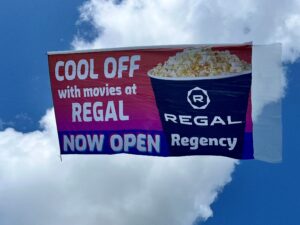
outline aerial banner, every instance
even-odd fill
[[[252,44],[242,44],[240,45],[201,45],[124,48],[100,50],[48,53],[51,85],[61,154],[111,154],[124,153],[155,156],[219,155],[239,159],[254,159],[253,131],[251,91],[252,77]]]

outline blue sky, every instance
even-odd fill
[[[7,123],[11,122],[17,130],[27,131],[38,128],[38,121],[45,112],[45,109],[50,108],[52,105],[49,80],[47,76],[48,71],[46,54],[48,50],[70,49],[70,43],[74,35],[77,31],[75,24],[79,14],[77,9],[81,2],[79,1],[64,1],[64,5],[59,1],[34,1],[27,2],[21,1],[4,2],[0,10],[2,20],[0,21],[1,33],[1,44],[2,53],[1,57],[3,70],[2,75],[6,80],[0,84],[1,92],[1,105],[4,106],[0,113],[0,118]]]
[[[174,35],[172,30],[166,33],[158,33],[165,29],[158,27],[159,32],[151,34],[152,40],[147,40],[145,34],[138,34],[132,37],[126,33],[114,33],[116,28],[108,26],[109,22],[104,15],[100,22],[90,20],[79,23],[80,13],[78,9],[84,2],[79,0],[52,1],[40,0],[24,1],[3,1],[0,10],[1,19],[0,24],[1,35],[0,48],[2,52],[0,56],[1,65],[0,100],[0,132],[10,127],[18,131],[23,135],[41,129],[39,121],[52,106],[46,51],[67,50],[72,48],[114,46],[121,45],[140,45],[144,43],[167,44],[170,37]],[[283,45],[285,59],[293,60],[285,63],[288,84],[282,104],[283,134],[283,162],[279,164],[271,164],[258,161],[241,161],[234,171],[229,182],[232,163],[227,168],[229,174],[220,176],[220,180],[225,179],[218,187],[223,190],[212,204],[213,217],[200,224],[235,225],[239,224],[248,225],[260,225],[264,224],[279,225],[293,225],[298,224],[298,215],[300,211],[300,180],[298,175],[300,154],[298,145],[300,121],[299,101],[300,79],[299,75],[300,67],[300,60],[296,60],[300,42],[295,41],[296,34],[289,34],[289,26],[284,37],[291,40]],[[233,38],[224,33],[224,39],[215,37],[215,32],[208,30],[207,38],[202,36],[198,39],[197,26],[188,23],[181,27],[179,21],[178,32],[182,32],[182,39],[172,39],[171,44],[181,41],[185,42],[194,41],[198,42],[210,40],[218,42],[226,42],[230,40],[243,42],[245,33],[254,32],[246,39],[256,38],[260,41],[281,41],[270,38],[258,37],[260,21],[248,22],[249,18],[241,17],[245,25],[240,25],[228,19],[226,25],[229,31],[235,29],[227,24],[234,23],[238,28],[247,26],[247,32],[239,34],[233,34]],[[4,224],[28,224],[24,221],[11,220],[12,216],[17,217],[18,215],[3,208],[0,203],[0,220]],[[274,6],[274,16],[280,20],[285,14],[279,15],[275,13],[281,8],[294,15],[285,4],[281,7],[276,2]],[[137,4],[132,11],[140,16],[147,11],[147,6]],[[120,12],[121,20],[126,22],[127,14],[119,8],[112,8],[111,15],[119,16],[113,13]],[[294,24],[293,19],[299,16],[295,13],[296,17],[287,17],[290,24]],[[170,28],[168,18],[161,25]],[[0,202],[6,191],[0,188]],[[0,187],[1,185],[1,176],[5,170],[0,165]],[[225,18],[232,13],[228,11],[221,18]],[[124,30],[125,22],[120,24],[120,30]],[[83,175],[91,173],[91,170],[82,171]],[[128,26],[129,33],[136,28]],[[216,11],[221,10],[228,10],[219,6]],[[167,16],[175,16],[167,11],[166,11]],[[2,180],[3,184],[13,184],[18,185],[18,183],[6,183]],[[203,203],[205,206],[210,205],[210,201]],[[213,18],[213,12],[206,17]],[[48,218],[50,214],[45,214],[44,220]],[[90,224],[104,224],[99,221]],[[211,10],[210,5],[206,5],[206,9]],[[257,12],[258,18],[263,13]],[[78,156],[75,162],[80,163]],[[36,151],[36,159],[40,151]],[[173,204],[181,204],[174,200]],[[202,217],[207,215],[204,210]],[[194,13],[188,14],[193,18]],[[81,39],[74,39],[76,35]],[[7,198],[9,202],[15,200]],[[63,214],[59,221],[63,221]],[[107,32],[101,37],[103,31]],[[7,172],[14,174],[13,170]],[[155,217],[160,215],[152,213]],[[18,155],[18,150],[13,153]],[[256,11],[250,11],[255,15]],[[274,36],[280,37],[280,33]],[[190,40],[190,36],[196,37]],[[219,167],[216,163],[213,167]],[[72,220],[66,220],[66,224]],[[291,51],[294,46],[296,50]],[[22,218],[27,218],[24,214]]]

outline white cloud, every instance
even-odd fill
[[[217,0],[213,1],[183,0],[155,0],[151,1],[141,0],[128,0],[116,5],[112,1],[100,0],[89,0],[80,8],[81,16],[81,21],[90,22],[99,32],[99,36],[92,41],[88,42],[80,37],[75,38],[73,45],[76,49],[118,47],[120,46],[164,44],[219,43],[230,43],[254,41],[257,44],[265,44],[279,42],[283,44],[283,55],[285,60],[294,60],[299,56],[300,48],[300,0],[294,0],[285,1],[275,0],[237,0],[221,1]]]
[[[53,110],[49,110],[41,121],[44,130],[27,133],[20,133],[10,128],[0,132],[0,224],[5,225],[35,224],[54,225],[58,224],[87,225],[103,224],[112,225],[128,225],[149,224],[163,225],[167,224],[180,225],[190,225],[198,217],[205,219],[212,215],[210,206],[219,192],[231,179],[231,174],[237,161],[232,159],[217,157],[197,157],[163,158],[144,157],[124,155],[114,156],[79,156],[63,157],[63,163],[59,159],[56,129]]]

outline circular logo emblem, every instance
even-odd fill
[[[198,87],[196,87],[188,91],[187,96],[187,100],[191,106],[195,109],[205,109],[208,105],[210,103],[210,99],[207,93],[207,91]]]

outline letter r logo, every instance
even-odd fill
[[[202,103],[204,98],[203,97],[202,95],[194,95],[193,97],[193,101],[196,102],[201,102]]]
[[[205,109],[208,105],[210,103],[210,99],[206,90],[203,89],[198,87],[196,87],[188,91],[187,96],[187,100],[191,106],[195,109]]]

